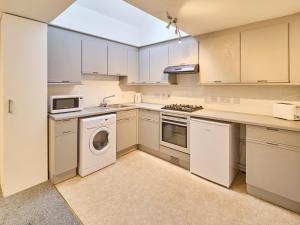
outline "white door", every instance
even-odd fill
[[[148,83],[149,81],[150,63],[150,53],[149,48],[143,48],[139,50],[139,82]]]
[[[128,57],[127,74],[128,78],[127,82],[130,83],[137,83],[139,80],[139,58],[138,49],[129,49],[128,52]]]
[[[127,46],[120,44],[112,42],[109,42],[108,45],[108,75],[113,75],[117,76],[124,75],[122,76],[127,75]]]
[[[163,72],[164,70],[168,65],[169,54],[168,49],[168,47],[165,43],[164,45],[160,45],[153,47],[150,48],[150,82],[152,83],[156,83],[167,82],[168,80],[168,74],[164,74]]]
[[[1,127],[1,132],[3,140],[0,151],[2,162],[0,162],[2,168],[1,181],[3,195],[7,196],[35,185],[48,180],[47,139],[47,24],[34,21],[10,15],[4,14],[1,21],[1,60],[3,72],[0,82],[3,86],[1,88],[1,100],[4,104]]]

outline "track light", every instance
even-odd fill
[[[174,25],[175,29],[175,35],[179,36],[178,37],[178,43],[181,43],[181,36],[180,31],[177,25],[178,20],[177,18],[173,18],[168,12],[166,12],[167,18],[169,21],[166,27],[168,29],[170,28],[172,24]]]

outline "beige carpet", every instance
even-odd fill
[[[56,187],[85,225],[125,225],[129,224],[136,225],[217,225],[300,225],[300,215],[296,214],[253,197],[245,193],[245,179],[243,174],[238,176],[231,190],[222,187],[191,174],[185,170],[140,151],[135,151],[117,160],[115,164],[84,178],[77,177],[58,185]]]

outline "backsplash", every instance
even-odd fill
[[[111,95],[115,94],[117,96],[106,101],[110,104],[119,103],[129,103],[133,102],[134,96],[137,88],[133,86],[120,85],[119,78],[111,76],[87,75],[82,75],[82,85],[49,85],[48,90],[48,96],[53,95],[60,95],[79,94],[84,96],[84,107],[94,106],[98,105],[102,100],[102,98]]]
[[[178,75],[178,85],[164,86],[144,86],[140,88],[143,95],[144,102],[150,103],[169,104],[173,103],[184,104],[197,104],[202,105],[206,108],[211,109],[230,111],[268,115],[272,115],[272,107],[274,103],[284,101],[300,105],[300,86],[288,86],[266,85],[261,86],[247,85],[205,85],[207,86],[196,85],[198,82],[198,75]]]

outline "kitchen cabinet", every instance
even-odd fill
[[[200,71],[201,83],[240,83],[240,33],[233,33],[219,36],[211,37],[204,38],[200,40],[199,55]]]
[[[113,42],[109,42],[108,45],[108,75],[122,76],[126,76],[127,74],[127,47],[128,46]]]
[[[241,33],[241,78],[242,82],[251,83],[278,82],[289,82],[289,68],[288,61],[289,57],[288,52],[289,45],[288,40],[288,23],[282,23],[284,24],[279,24],[265,27],[257,29],[248,30]]]
[[[15,193],[39,184],[48,180],[47,135],[47,24],[7,14],[2,14],[1,22],[1,36],[0,40],[1,44],[1,55],[0,62],[1,66],[0,85],[0,167],[1,187],[3,196],[6,197]]]
[[[163,72],[166,67],[168,67],[169,55],[169,49],[167,45],[165,44],[160,44],[162,45],[157,45],[150,48],[150,53],[149,51],[150,57],[150,73],[149,75],[150,79],[150,83],[164,83],[168,82],[168,74],[164,74]]]
[[[117,152],[133,147],[137,144],[137,110],[130,110],[128,111],[121,111],[117,113]]]
[[[299,178],[300,168],[300,145],[299,132],[295,132],[277,129],[247,125],[246,130],[246,175],[247,191],[253,195],[295,211],[299,213],[300,211],[300,182]]]
[[[48,83],[81,83],[81,38],[80,34],[62,29],[54,27],[48,26]]]
[[[129,48],[127,53],[128,55],[127,73],[127,83],[132,84],[138,83],[139,81],[139,53],[137,48],[132,48],[134,47],[130,48]]]
[[[139,82],[142,83],[148,83],[150,80],[150,49],[147,47],[143,48],[142,47],[139,51]]]
[[[210,121],[192,118],[190,125],[190,133],[191,137],[190,146],[190,154],[191,160],[190,171],[193,173],[217,183],[229,188],[235,177],[238,171],[237,169],[238,159],[239,133],[239,126],[236,124],[221,122]]]
[[[297,19],[291,22],[289,28],[290,34],[289,39],[290,37],[289,47],[290,45],[290,82],[293,83],[300,83],[300,67],[299,63],[300,53],[300,18],[297,18]]]
[[[183,38],[181,43],[178,43],[177,39],[169,43],[169,65],[172,66],[182,65],[193,64],[197,64],[199,63],[198,52],[198,40],[192,37],[186,37],[188,38]]]
[[[107,75],[107,61],[108,41],[98,38],[88,36],[84,36],[82,42],[82,73],[85,74],[94,74]]]
[[[147,110],[139,110],[139,121],[138,138],[138,142],[139,144],[148,148],[152,150],[159,151],[159,145],[160,121],[160,116],[159,112]]]
[[[63,181],[72,177],[76,176],[77,162],[77,119],[73,119],[57,121],[49,119],[49,175],[51,182],[55,184]]]

